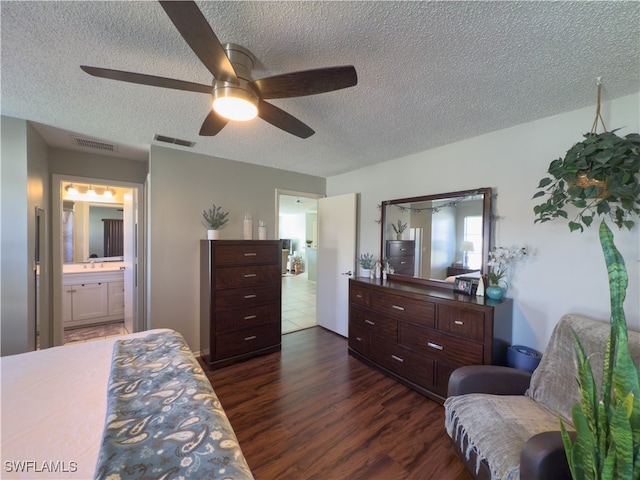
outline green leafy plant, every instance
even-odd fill
[[[213,203],[212,208],[203,211],[204,224],[208,229],[215,230],[221,229],[228,222],[228,218],[229,212],[223,212],[221,206],[217,207]]]
[[[571,439],[562,421],[561,428],[565,450],[573,479],[581,480],[640,479],[640,377],[629,351],[627,328],[623,305],[628,284],[628,278],[624,260],[614,244],[612,232],[603,220],[600,225],[599,236],[606,262],[609,282],[611,310],[611,333],[606,347],[600,396],[595,382],[589,358],[575,332],[578,367],[578,379],[581,401],[573,406],[572,416],[577,435],[575,442]]]
[[[297,255],[292,258],[293,265],[302,265],[303,261],[303,257],[299,255]]]
[[[573,220],[569,220],[570,231],[580,230],[591,225],[595,216],[606,215],[620,228],[624,226],[631,230],[635,222],[630,218],[640,213],[640,135],[633,133],[623,137],[617,136],[614,131],[597,134],[591,133],[584,135],[585,140],[577,143],[568,151],[565,157],[552,161],[548,169],[550,176],[539,181],[538,190],[532,198],[548,196],[545,202],[534,207],[534,212],[537,216],[535,222],[544,222],[558,218],[570,218],[565,206],[570,205],[577,208],[578,212]]]
[[[366,253],[362,254],[361,254],[358,260],[360,267],[364,269],[370,269],[374,267],[375,261],[373,254]]]

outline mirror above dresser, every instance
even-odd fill
[[[410,279],[419,283],[440,283],[444,285],[452,285],[452,278],[456,275],[467,275],[476,276],[487,273],[486,261],[491,241],[491,188],[479,188],[478,189],[444,193],[384,201],[381,206],[381,257],[388,261],[397,279]]]

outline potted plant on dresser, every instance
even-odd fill
[[[212,208],[203,211],[203,217],[204,221],[203,223],[207,228],[207,240],[215,240],[219,239],[219,230],[227,224],[229,212],[223,212],[221,206],[216,207],[213,203]]]
[[[572,440],[561,420],[564,447],[572,476],[575,480],[640,479],[640,378],[638,366],[630,355],[625,314],[623,306],[628,284],[628,276],[623,257],[614,245],[613,235],[605,221],[607,217],[620,228],[632,229],[635,223],[632,219],[640,214],[640,135],[633,133],[619,138],[614,131],[607,132],[599,112],[601,85],[598,81],[598,98],[596,116],[591,132],[569,150],[565,157],[551,162],[548,171],[552,176],[541,179],[535,198],[548,194],[548,201],[534,207],[537,222],[544,222],[559,218],[567,219],[571,232],[589,227],[595,216],[603,216],[598,233],[607,268],[610,294],[611,332],[604,355],[602,385],[596,385],[589,357],[575,332],[578,372],[578,384],[581,400],[574,405],[572,415],[577,436]],[[564,208],[570,204],[579,211],[572,221]],[[602,122],[604,133],[596,134],[598,119]]]

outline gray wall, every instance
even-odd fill
[[[33,257],[35,245],[35,206],[49,210],[49,196],[47,158],[47,150],[42,138],[23,120],[2,116],[1,129],[2,144],[1,151],[0,198],[1,206],[0,235],[1,239],[0,252],[1,263],[0,284],[0,316],[1,340],[0,355],[8,355],[33,350],[35,345],[35,287],[33,269]]]
[[[51,173],[56,174],[122,181],[144,184],[148,170],[148,163],[140,161],[119,158],[86,152],[82,152],[56,148],[49,148],[49,164]]]
[[[149,274],[150,290],[149,315],[151,328],[172,328],[182,333],[193,351],[199,350],[199,239],[206,239],[206,230],[202,223],[202,211],[214,203],[230,213],[230,221],[220,232],[220,239],[243,239],[243,212],[251,211],[254,224],[254,238],[257,238],[257,222],[261,219],[267,223],[269,239],[274,239],[276,188],[320,194],[325,193],[325,178],[306,175],[160,147],[152,146],[150,154],[149,225]]]

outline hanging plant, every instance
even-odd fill
[[[563,158],[552,161],[548,169],[549,176],[539,181],[538,190],[532,198],[548,196],[545,202],[534,207],[535,222],[544,222],[558,218],[570,219],[566,208],[569,204],[578,209],[576,216],[568,222],[570,231],[581,230],[593,223],[593,217],[607,215],[620,228],[624,227],[631,229],[635,224],[632,218],[640,214],[640,134],[632,133],[623,138],[615,134],[616,130],[608,132],[600,114],[601,83],[598,81],[598,91],[596,117],[590,132],[584,135],[585,139],[572,146]],[[602,123],[604,133],[596,133],[598,120]]]

